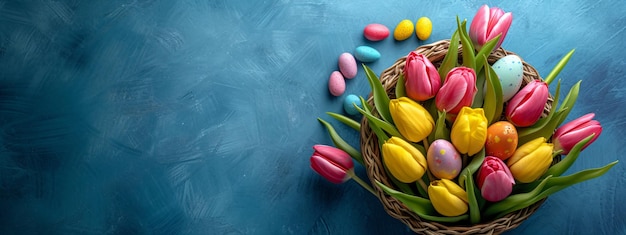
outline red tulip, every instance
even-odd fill
[[[471,106],[474,96],[477,91],[476,84],[476,76],[475,72],[472,68],[464,67],[454,67],[447,75],[444,83],[437,95],[435,101],[437,109],[441,111],[445,111],[450,114],[458,114],[462,107],[467,106]]]
[[[579,142],[592,134],[595,134],[593,138],[587,143],[583,146],[583,150],[585,148],[598,138],[602,131],[602,127],[598,121],[592,120],[595,115],[594,113],[590,113],[569,122],[561,127],[557,128],[552,138],[552,141],[556,150],[563,150],[562,154],[568,154],[575,145]]]
[[[470,28],[469,35],[476,49],[479,50],[485,43],[501,34],[501,36],[498,42],[494,48],[494,50],[500,47],[509,29],[512,22],[512,13],[510,12],[505,13],[502,9],[495,7],[490,8],[486,5],[483,5],[477,12],[471,23]]]
[[[332,183],[339,184],[344,182],[352,178],[346,173],[354,168],[353,162],[349,154],[342,150],[331,146],[323,145],[314,145],[313,148],[315,151],[310,159],[312,169]]]
[[[435,96],[440,88],[440,77],[436,67],[431,63],[427,57],[412,50],[408,55],[406,59],[404,70],[405,80],[406,78],[405,87],[407,96],[412,99],[418,101],[425,101]]]
[[[545,82],[538,80],[533,80],[520,90],[509,102],[505,111],[505,115],[508,120],[516,126],[521,127],[525,127],[530,126],[537,122],[541,116],[543,112],[545,104],[547,101],[549,93],[548,86]]]
[[[488,201],[495,202],[502,200],[511,194],[513,185],[515,184],[515,180],[506,164],[499,158],[491,156],[487,156],[479,169],[477,182],[481,192],[482,197]]]

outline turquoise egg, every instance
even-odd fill
[[[381,56],[380,52],[373,48],[368,46],[360,46],[355,49],[354,57],[358,60],[362,62],[368,63],[369,62],[373,62],[379,59]]]
[[[497,60],[492,66],[493,69],[498,76],[502,87],[503,101],[505,102],[512,98],[519,90],[521,86],[523,79],[523,64],[519,56],[513,55],[508,55]]]
[[[345,112],[351,115],[355,115],[359,114],[359,111],[355,108],[353,104],[355,104],[359,107],[362,108],[362,104],[360,98],[357,96],[353,94],[350,94],[345,97],[343,105]]]

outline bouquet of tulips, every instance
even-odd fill
[[[581,83],[576,83],[561,102],[559,98],[560,82],[556,85],[555,97],[550,96],[549,86],[568,61],[574,51],[567,54],[543,80],[523,81],[521,77],[505,83],[501,73],[487,59],[502,43],[511,24],[512,14],[495,7],[482,6],[476,14],[467,33],[465,21],[457,20],[458,28],[451,38],[446,56],[441,62],[433,63],[425,56],[413,50],[407,55],[402,73],[398,79],[392,94],[384,87],[375,73],[368,66],[363,66],[372,91],[370,102],[361,97],[361,105],[354,105],[363,116],[368,129],[376,135],[382,166],[390,179],[388,185],[372,179],[373,185],[401,202],[419,217],[428,221],[458,224],[475,224],[493,220],[537,203],[552,194],[574,184],[600,176],[607,172],[617,161],[600,168],[588,169],[569,175],[562,175],[576,160],[580,152],[600,135],[602,128],[591,113],[563,124],[576,101]],[[340,183],[352,178],[375,195],[375,190],[367,183],[357,177],[353,170],[353,161],[364,164],[362,153],[344,141],[330,123],[318,118],[327,128],[335,146],[314,145],[315,152],[310,158],[312,169],[332,182]],[[357,130],[361,130],[361,123],[338,113],[327,114]]]

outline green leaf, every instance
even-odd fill
[[[396,98],[405,97],[406,97],[405,81],[405,77],[404,74],[401,74],[398,78],[395,89],[396,97]]]
[[[487,90],[485,96],[484,107],[485,115],[487,119],[489,124],[490,124],[499,120],[502,114],[503,108],[503,99],[502,88],[498,76],[488,63],[484,64],[487,83]]]
[[[580,87],[582,80],[580,80],[571,88],[567,96],[566,96],[558,110],[564,113],[561,117],[559,117],[558,121],[556,124],[558,127],[566,118],[569,113],[573,108],[576,102],[579,93]]]
[[[450,217],[441,216],[437,213],[432,204],[428,199],[406,194],[403,193],[390,188],[376,180],[376,184],[384,191],[389,195],[395,198],[400,201],[408,208],[422,218],[428,220],[436,222],[440,222],[451,223],[462,221],[468,219],[468,215],[466,214],[460,216]]]
[[[557,64],[544,80],[547,84],[550,84],[552,82],[565,66],[566,65],[573,54],[575,50],[576,49],[573,49],[565,55]]]
[[[539,193],[531,194],[521,202],[512,202],[506,205],[511,206],[505,210],[499,211],[496,217],[497,218],[501,217],[507,214],[520,209],[525,208],[557,192],[578,183],[595,178],[603,175],[620,161],[614,161],[600,168],[594,168],[581,171],[571,175],[558,177],[554,177],[548,176],[545,180],[545,186],[540,189]]]
[[[482,108],[483,106],[484,101],[485,97],[484,98],[486,91],[485,93],[486,84],[485,86],[486,79],[484,71],[476,74],[476,85],[477,91],[474,96],[472,106],[470,107],[475,108]]]
[[[476,70],[476,64],[475,60],[474,49],[471,40],[470,40],[466,30],[466,22],[468,21],[464,20],[461,24],[460,20],[457,15],[457,23],[458,29],[460,33],[460,37],[462,46],[463,64],[463,66]]]
[[[377,75],[367,66],[363,65],[365,72],[373,94],[374,103],[376,108],[382,119],[390,123],[394,123],[393,122],[389,109],[389,104],[390,100],[384,88]]]
[[[457,29],[452,36],[450,40],[450,42],[448,50],[438,70],[440,77],[442,85],[448,73],[451,69],[457,66],[458,58],[459,37],[459,33]]]
[[[485,158],[485,150],[483,147],[483,149],[472,157],[472,161],[462,170],[459,176],[458,182],[461,187],[465,189],[466,189],[465,182],[467,177],[471,177],[475,171],[476,172],[478,170]]]
[[[431,143],[436,140],[439,139],[444,139],[449,141],[450,139],[450,132],[446,124],[446,112],[438,112],[438,118],[436,121],[434,131],[432,131],[428,138],[429,143]]]
[[[491,53],[499,40],[501,36],[501,34],[500,34],[486,43],[485,43],[476,55],[476,73],[479,73],[483,68],[484,64],[488,64],[487,61],[488,58]]]
[[[351,157],[362,165],[364,165],[363,158],[360,152],[353,147],[344,140],[336,131],[331,124],[320,118],[318,118],[318,122],[319,120],[327,129],[332,141],[337,148],[341,149],[350,155]]]
[[[580,141],[574,146],[564,159],[557,163],[551,166],[546,172],[543,176],[551,175],[556,176],[560,176],[571,167],[571,165],[575,162],[583,148],[594,136],[596,134],[591,134],[591,135]]]
[[[326,112],[328,115],[345,124],[355,130],[360,131],[360,123],[348,117],[337,113],[331,112]]]
[[[373,125],[380,128],[393,136],[395,136],[402,137],[402,136],[396,128],[392,125],[376,117],[357,106],[355,104],[355,108],[368,119],[370,126]]]
[[[369,113],[371,113],[372,108],[374,108],[361,96],[359,96],[360,101],[361,99],[362,109]]]
[[[468,200],[469,212],[470,221],[472,224],[476,224],[480,222],[481,216],[480,207],[479,209],[476,193],[479,190],[475,190],[475,185],[473,179],[473,172],[470,172],[470,175],[467,177],[465,179],[466,192],[468,196]]]

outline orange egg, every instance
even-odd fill
[[[513,155],[517,147],[518,143],[518,135],[515,126],[511,123],[507,121],[501,121],[494,123],[488,127],[487,132],[487,138],[485,146],[486,155],[500,158],[501,160],[505,160]]]

